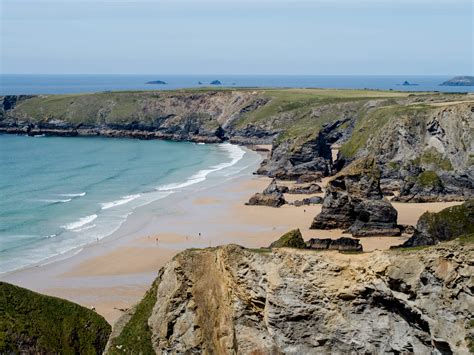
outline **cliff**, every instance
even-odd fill
[[[234,245],[200,250],[190,250],[180,253],[160,271],[152,289],[142,303],[138,305],[139,314],[129,315],[130,321],[125,326],[126,332],[116,329],[118,336],[111,340],[109,353],[130,352],[138,343],[157,353],[219,353],[223,354],[290,353],[368,353],[403,352],[428,353],[436,351],[443,354],[468,352],[468,347],[473,347],[473,317],[474,299],[472,294],[474,245],[453,241],[433,247],[411,251],[377,251],[370,254],[343,254],[336,252],[319,252],[295,249],[251,250]]]
[[[273,144],[271,156],[262,163],[259,173],[283,179],[296,179],[304,175],[331,175],[358,158],[371,154],[375,155],[382,174],[382,189],[400,191],[400,200],[406,202],[448,200],[461,200],[473,194],[474,172],[472,158],[474,147],[472,123],[474,119],[474,104],[469,95],[424,93],[414,94],[387,91],[300,89],[275,90],[267,89],[211,90],[198,90],[123,92],[109,92],[89,94],[25,96],[0,96],[0,132],[34,135],[38,134],[71,136],[80,135],[95,135],[149,139],[187,140],[213,143],[228,141],[238,144]],[[333,156],[333,147],[341,147],[336,160]],[[435,173],[436,179],[424,178]]]
[[[43,295],[0,281],[0,353],[5,354],[33,353],[94,354],[102,353],[104,349],[111,330],[110,326],[103,317],[88,309],[68,301],[53,297]]]

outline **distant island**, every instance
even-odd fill
[[[415,83],[411,83],[407,81],[404,81],[402,85],[403,86],[417,86],[419,85]]]
[[[447,81],[443,82],[440,86],[474,86],[474,76],[457,76]]]
[[[210,85],[221,85],[222,84],[219,80],[215,80],[211,82],[210,81]]]
[[[160,85],[164,85],[168,84],[164,81],[158,80],[154,80],[156,81],[149,81],[145,83],[148,84],[154,84]]]

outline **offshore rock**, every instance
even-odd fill
[[[472,338],[472,322],[474,299],[471,290],[474,272],[474,248],[472,244],[461,245],[456,242],[450,242],[413,252],[378,251],[368,254],[346,254],[282,248],[268,252],[248,250],[234,245],[182,252],[162,268],[155,282],[156,292],[153,309],[139,316],[145,320],[141,327],[150,328],[150,345],[157,354],[182,353],[249,354],[280,353],[377,353],[460,353],[468,353],[468,345]],[[122,348],[123,352],[131,352],[133,348]]]

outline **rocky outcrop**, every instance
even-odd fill
[[[288,191],[288,187],[284,186],[277,185],[276,179],[273,179],[267,188],[261,193],[255,193],[249,200],[246,204],[249,205],[257,205],[273,207],[279,207],[286,203],[283,193]]]
[[[464,200],[466,197],[455,194],[453,195],[448,193],[442,181],[436,172],[432,171],[422,171],[416,176],[411,176],[406,179],[401,187],[399,195],[394,197],[393,201],[422,203],[423,202],[443,202]]]
[[[276,179],[273,179],[272,181],[266,189],[264,189],[263,194],[267,195],[276,193],[281,194],[289,192],[289,188],[286,186],[282,185],[278,185]]]
[[[303,249],[306,248],[306,244],[303,239],[302,235],[299,229],[294,230],[290,231],[289,232],[285,234],[276,241],[271,243],[269,247],[270,248],[280,248],[284,247],[295,248]]]
[[[348,230],[349,233],[356,237],[361,237],[377,235],[380,236],[396,236],[401,234],[400,228],[397,224],[397,219],[398,213],[391,203],[385,200],[365,200],[353,208],[356,216],[355,220]]]
[[[293,202],[288,204],[291,204],[295,206],[311,205],[316,204],[322,204],[323,202],[323,198],[318,196],[312,196],[314,197],[305,198],[301,200],[296,200]]]
[[[400,231],[397,227],[397,212],[388,201],[383,201],[380,186],[380,172],[373,157],[368,157],[356,161],[336,175],[333,179],[328,182],[321,213],[315,217],[311,225],[311,229],[333,229],[338,228],[347,229],[355,236],[386,235],[399,235]]]
[[[401,247],[412,247],[437,244],[442,241],[447,241],[465,235],[469,235],[474,233],[474,198],[460,205],[447,208],[437,213],[425,212],[419,219],[416,226],[415,231],[411,238],[401,245]]]
[[[444,82],[439,85],[443,86],[474,86],[474,76],[457,76]]]
[[[322,190],[321,186],[317,184],[313,183],[308,183],[310,184],[298,184],[291,187],[287,192],[287,193],[292,194],[313,194],[321,192]]]
[[[340,238],[336,239],[325,238],[327,239],[311,238],[307,243],[307,247],[311,249],[320,250],[337,250],[341,251],[362,252],[363,248],[358,239],[349,238],[345,237]]]
[[[179,353],[253,354],[272,353],[421,353],[466,353],[473,334],[472,322],[474,299],[471,290],[474,272],[474,249],[472,244],[463,246],[450,242],[416,252],[378,251],[368,254],[345,254],[292,249],[274,249],[270,252],[252,251],[235,245],[199,250],[189,250],[179,254],[160,271],[154,287],[157,295],[151,299],[154,305],[151,311],[141,314],[142,323],[135,326],[150,329],[150,345],[157,354]],[[128,333],[128,343],[116,343],[124,353],[132,352],[134,344],[147,340],[133,339],[134,333]]]
[[[252,195],[246,205],[255,205],[273,207],[279,207],[285,204],[286,202],[283,196],[283,194],[278,193],[270,194],[254,193],[256,194]]]
[[[382,188],[388,190],[400,189],[400,201],[409,202],[419,202],[464,200],[474,195],[474,167],[471,153],[474,149],[474,139],[472,125],[474,118],[474,106],[472,102],[444,104],[440,102],[432,104],[419,98],[414,98],[414,105],[382,107],[369,112],[358,120],[351,136],[341,147],[341,154],[346,161],[373,154],[377,157],[378,166],[381,170]]]
[[[0,354],[101,354],[104,350],[108,338],[111,331],[111,327],[104,318],[93,311],[68,301],[40,294],[8,283],[0,282]]]

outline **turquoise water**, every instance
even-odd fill
[[[230,144],[208,145],[181,142],[149,141],[92,137],[32,137],[8,135],[0,135],[0,268],[1,273],[39,262],[53,256],[68,252],[78,247],[95,241],[113,233],[136,208],[166,197],[175,192],[198,185],[213,175],[226,173],[246,154],[241,148]]]

